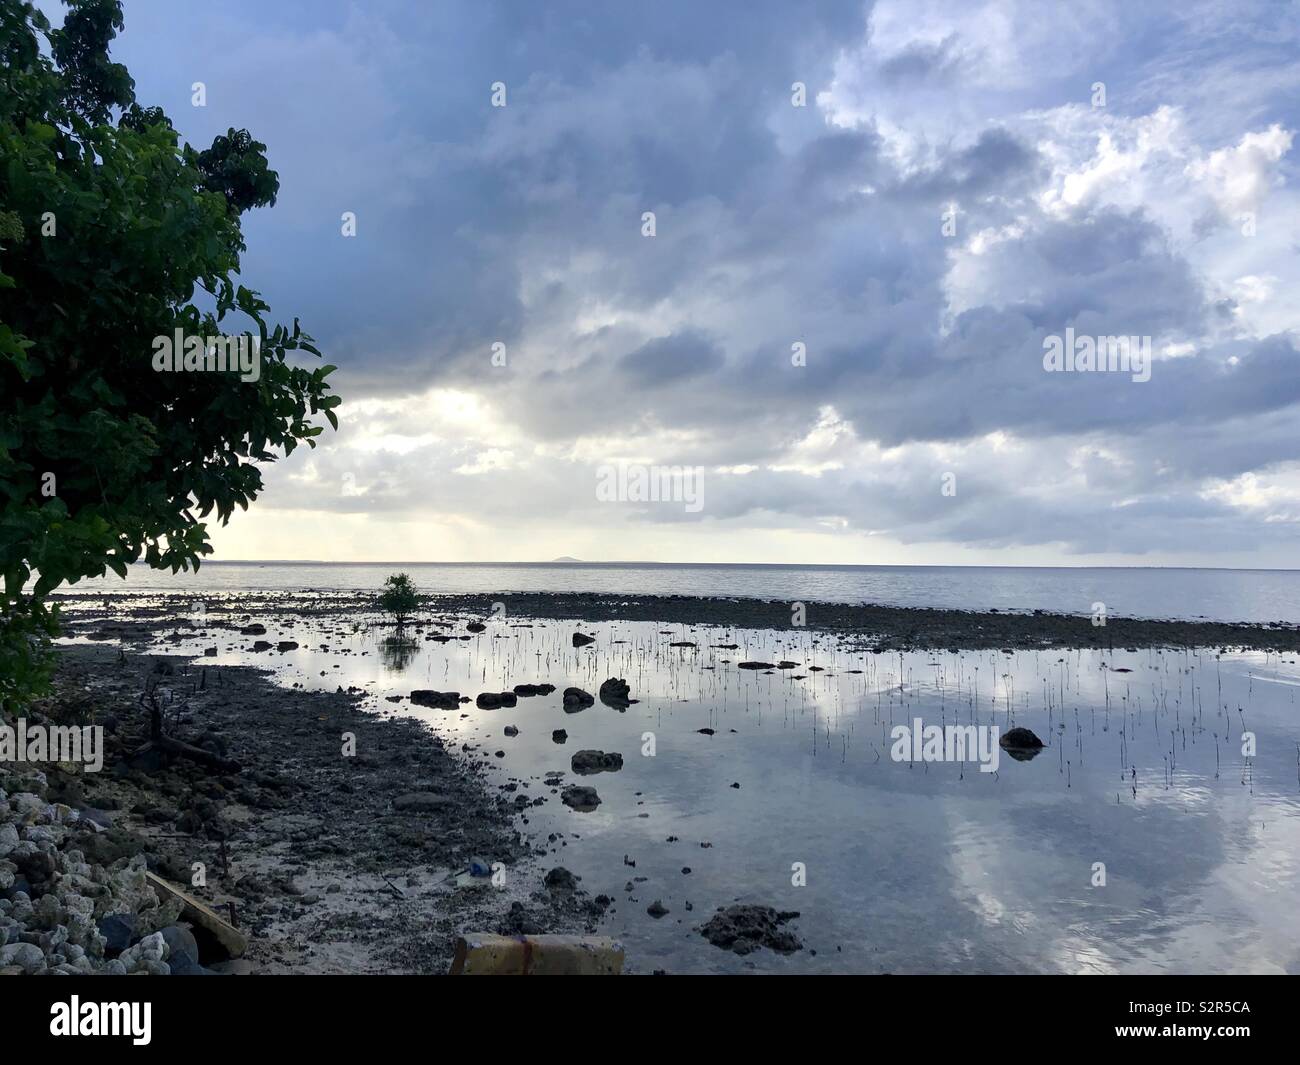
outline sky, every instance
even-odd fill
[[[279,321],[298,316],[338,371],[341,430],[265,470],[264,497],[213,535],[218,558],[471,561],[552,559],[901,564],[1295,566],[1300,517],[1300,204],[1295,131],[1300,124],[1300,8],[1291,3],[929,1],[634,3],[243,0],[214,4],[129,0],[114,56],[132,71],[141,103],[162,105],[186,139],[201,147],[231,125],[264,140],[281,183],[278,204],[245,217],[244,283],[264,294]],[[1051,338],[1131,337],[1151,350],[1147,372],[1050,369],[1043,359]],[[661,474],[667,499],[646,500],[639,489]]]

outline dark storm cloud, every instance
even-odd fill
[[[1051,457],[1096,444],[1099,456],[1082,466],[1089,488],[1073,499],[1025,497],[1014,466],[966,474],[958,502],[939,498],[927,456],[899,480],[848,466],[816,475],[768,470],[719,479],[704,515],[674,515],[672,521],[745,521],[756,527],[832,517],[901,538],[1001,545],[1059,542],[1084,551],[1101,514],[1142,552],[1215,536],[1268,540],[1280,534],[1199,493],[1198,478],[1231,478],[1295,459],[1300,360],[1293,333],[1233,331],[1239,308],[1157,217],[1160,204],[1047,203],[1041,193],[1063,164],[1034,108],[1074,106],[1043,86],[1089,81],[1075,55],[1058,71],[1038,56],[1035,82],[954,8],[954,30],[935,25],[890,52],[871,52],[866,3],[460,4],[233,4],[219,12],[129,0],[120,54],[136,75],[142,98],[163,103],[196,143],[231,124],[251,126],[282,175],[281,205],[249,220],[245,280],[300,317],[340,369],[339,385],[349,397],[403,398],[437,385],[482,395],[527,441],[556,450],[617,429],[662,462],[714,467],[779,464],[831,407],[861,444],[974,446],[989,433],[1015,433]],[[1150,336],[1159,356],[1145,384],[1120,375],[1045,373],[1042,341],[1069,328],[1091,335]],[[493,470],[446,481],[446,502],[477,514],[507,512],[521,490],[545,488],[555,513],[583,513],[591,484],[548,471]],[[921,88],[937,128],[975,102],[1007,114],[941,135],[869,114],[835,125],[817,101],[839,74],[881,109]],[[1201,99],[1172,42],[1145,41],[1152,72],[1140,81],[1146,54],[1108,36],[1103,60],[1115,87],[1136,83]],[[465,442],[452,451],[373,454],[374,508],[401,507],[403,479],[469,464],[485,444]],[[1234,66],[1205,38],[1207,77],[1243,96]],[[1294,126],[1294,98],[1281,95],[1268,119]],[[189,107],[189,84],[208,80],[209,108]],[[190,58],[176,43],[197,38],[219,62]],[[942,232],[945,209],[959,203],[957,238]],[[358,496],[339,494],[315,505],[355,510]],[[341,212],[356,211],[358,237],[340,236]],[[490,86],[506,83],[508,107],[490,107]],[[808,107],[791,107],[791,83],[805,83]],[[1026,13],[1028,40],[1053,30]],[[490,363],[495,342],[510,353],[504,368]],[[806,346],[806,366],[791,365],[793,344]],[[644,212],[654,212],[656,236],[642,236]],[[966,243],[983,230],[992,234],[977,254]],[[1200,114],[1200,128],[1231,128]]]

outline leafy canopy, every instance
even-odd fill
[[[287,361],[291,352],[320,353],[300,326],[268,323],[269,306],[237,280],[244,243],[239,219],[247,210],[274,204],[279,184],[261,145],[244,130],[231,129],[201,152],[182,142],[161,108],[139,106],[127,68],[110,60],[107,47],[123,24],[119,0],[70,0],[61,30],[26,1],[0,0],[0,571],[4,583],[0,614],[0,707],[19,702],[41,675],[34,646],[55,624],[44,600],[51,589],[138,561],[174,571],[195,567],[211,550],[204,518],[213,513],[223,524],[263,489],[258,466],[319,436],[318,413],[337,429],[328,365],[307,369]],[[230,372],[155,372],[151,342],[180,328],[187,337],[250,333],[261,338],[261,374],[255,382]]]

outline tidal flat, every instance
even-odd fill
[[[318,722],[312,699],[343,696],[367,723],[393,726],[411,766],[389,761],[367,794],[332,792],[308,813],[344,853],[310,855],[290,838],[283,849],[301,879],[340,884],[319,910],[273,899],[263,934],[272,942],[288,924],[324,943],[370,921],[385,935],[402,935],[395,913],[422,913],[421,936],[450,938],[470,920],[607,933],[626,945],[628,972],[1300,972],[1300,726],[1294,628],[1108,621],[1107,632],[1076,617],[865,608],[847,625],[812,607],[807,627],[789,627],[789,604],[651,597],[471,597],[430,601],[401,641],[367,603],[305,592],[205,597],[100,597],[66,602],[71,642],[169,658],[179,672],[178,697],[202,686],[209,703],[218,671],[257,669],[301,702],[299,716],[272,726],[318,745],[330,772],[346,773],[336,718]],[[360,891],[346,881],[348,840],[329,825],[403,816],[408,840],[447,835],[438,802],[413,816],[395,805],[408,792],[435,792],[448,766],[419,765],[425,742],[469,775],[457,788],[502,828],[431,855],[413,843],[386,850]],[[914,724],[1030,729],[1045,745],[1032,758],[1003,755],[991,773],[975,762],[898,758],[895,728]],[[780,926],[718,946],[717,911],[739,905],[777,916]],[[221,729],[253,753],[260,738],[227,709]],[[397,967],[434,971],[446,955],[431,944]],[[284,776],[317,771],[270,746]],[[302,950],[272,963],[294,971],[321,966]],[[372,936],[359,956],[372,972],[386,963]],[[498,878],[470,876],[471,858],[500,868]],[[407,878],[440,887],[399,899]],[[333,971],[348,967],[350,954],[340,946],[329,955]],[[627,684],[626,697],[599,695],[611,678]],[[457,693],[430,707],[412,692]],[[594,789],[596,802],[571,802],[573,789]],[[457,917],[456,898],[483,900]],[[515,694],[522,685],[553,687],[543,694]],[[591,701],[565,700],[566,689],[582,689]],[[184,728],[204,728],[196,707]]]

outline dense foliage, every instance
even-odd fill
[[[279,180],[248,131],[231,129],[201,152],[182,142],[163,111],[138,105],[127,69],[109,59],[108,44],[123,26],[119,0],[69,0],[63,28],[56,29],[28,2],[0,0],[0,568],[5,583],[0,611],[0,708],[20,707],[40,685],[44,669],[43,640],[55,623],[45,597],[57,586],[112,570],[121,575],[141,557],[153,567],[187,570],[211,551],[203,518],[213,513],[222,523],[256,497],[263,486],[258,466],[323,432],[311,419],[319,413],[337,428],[327,377],[334,367],[301,368],[286,360],[294,350],[320,355],[295,318],[291,327],[268,324],[266,303],[236,280],[245,246],[239,220],[245,211],[275,203]],[[214,337],[245,333],[260,339],[261,365],[256,381],[228,371],[156,372],[153,341],[179,329],[187,336]]]

